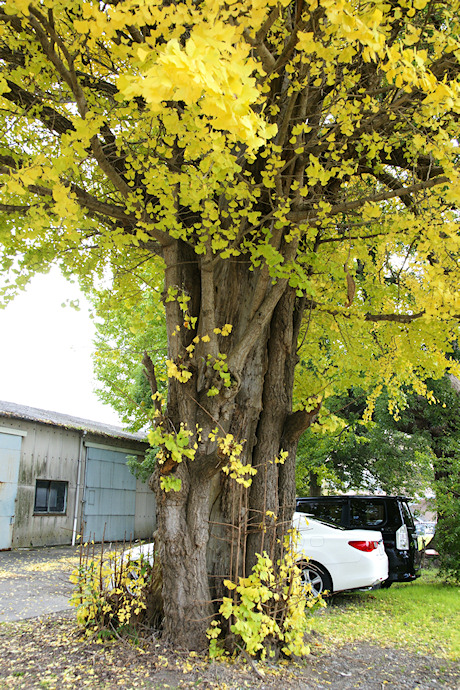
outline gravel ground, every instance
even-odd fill
[[[134,647],[122,639],[101,644],[82,638],[81,633],[76,627],[72,611],[19,622],[0,624],[0,689],[10,690],[14,688],[47,688],[51,689],[74,688],[108,689],[115,688],[139,688],[162,689],[191,688],[225,690],[239,690],[245,688],[264,690],[308,690],[319,689],[348,690],[354,688],[365,690],[401,689],[424,690],[443,688],[454,690],[460,688],[460,666],[432,656],[414,654],[403,651],[364,643],[330,650],[316,634],[310,641],[312,653],[301,662],[272,665],[245,660],[242,656],[231,662],[211,662],[197,655],[168,650],[153,636]]]

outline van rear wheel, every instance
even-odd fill
[[[311,591],[311,594],[316,597],[325,592],[332,593],[332,581],[328,572],[320,565],[316,563],[306,562],[298,564],[301,570],[301,580],[307,591]]]
[[[390,588],[394,581],[388,580],[385,581],[381,583],[381,588],[385,589]]]

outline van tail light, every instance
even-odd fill
[[[400,550],[409,550],[409,537],[408,532],[407,525],[403,524],[396,532],[396,548]]]
[[[372,552],[378,548],[379,542],[377,541],[348,541],[349,545],[361,551],[366,552]]]

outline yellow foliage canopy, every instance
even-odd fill
[[[315,357],[314,379],[302,377],[311,393],[336,384],[338,366],[348,382],[368,371],[374,380],[416,382],[424,369],[439,374],[447,364],[440,354],[456,336],[460,307],[458,292],[458,116],[460,108],[459,2],[325,0],[244,0],[165,3],[159,0],[129,0],[119,3],[4,0],[1,4],[0,34],[2,142],[0,152],[2,268],[9,276],[3,293],[52,261],[83,277],[111,267],[115,289],[126,297],[153,278],[148,257],[155,253],[167,258],[168,248],[180,241],[188,245],[200,268],[211,265],[214,284],[225,262],[239,262],[253,272],[251,320],[236,326],[220,346],[236,376],[284,290],[294,290],[306,313],[304,358]],[[185,328],[199,328],[198,356],[217,358],[220,324],[234,321],[202,283],[202,306]],[[188,381],[190,371],[173,353],[170,366]],[[210,383],[213,398],[221,389]],[[179,324],[171,315],[170,332]],[[253,315],[263,306],[260,320]]]

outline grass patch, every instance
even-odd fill
[[[397,583],[388,589],[337,595],[327,609],[320,612],[314,619],[314,630],[324,635],[326,643],[335,645],[351,644],[361,641],[374,642],[379,645],[403,648],[457,661],[460,657],[460,586],[442,582],[437,576],[436,571],[430,570],[423,573],[421,578],[413,583]]]

